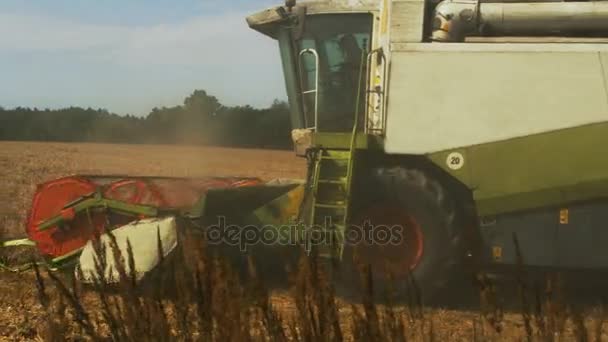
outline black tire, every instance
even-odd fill
[[[351,277],[347,276],[341,280],[348,279],[352,288],[352,281],[358,281],[361,285],[360,276],[353,276],[360,272],[362,265],[371,265],[372,269],[375,300],[382,300],[386,298],[384,289],[390,284],[393,295],[393,300],[400,301],[407,299],[418,298],[421,304],[429,303],[435,294],[451,280],[457,272],[463,256],[462,240],[462,230],[458,226],[454,201],[441,185],[421,171],[396,167],[375,169],[368,179],[369,183],[363,187],[358,196],[365,198],[352,214],[354,225],[365,219],[370,207],[390,207],[393,212],[397,211],[412,218],[406,223],[392,215],[382,217],[386,222],[379,222],[384,225],[403,225],[405,231],[417,232],[410,235],[415,237],[412,250],[422,249],[421,254],[416,252],[403,252],[404,259],[414,256],[411,262],[405,260],[402,264],[388,258],[395,259],[395,253],[407,249],[402,245],[380,245],[375,240],[371,244],[347,245],[344,257],[346,273],[350,273]],[[379,261],[390,267],[379,267]],[[363,289],[359,286],[358,291],[360,296]],[[378,221],[378,214],[372,214]],[[407,226],[418,226],[413,229]],[[345,285],[337,288],[345,289]],[[409,235],[402,234],[407,239]],[[389,222],[393,220],[402,222]]]

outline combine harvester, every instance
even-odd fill
[[[290,107],[296,153],[309,161],[308,179],[302,184],[251,184],[237,189],[231,181],[182,207],[181,211],[163,210],[162,200],[144,203],[142,194],[125,200],[106,189],[93,195],[88,182],[81,191],[53,200],[54,206],[31,218],[27,230],[42,252],[48,252],[36,237],[43,230],[61,231],[58,222],[83,220],[80,203],[103,203],[113,210],[148,217],[181,216],[213,223],[218,214],[235,215],[254,225],[270,224],[278,230],[305,227],[298,241],[329,260],[348,260],[356,247],[360,247],[360,257],[380,271],[384,266],[400,280],[412,273],[427,298],[451,279],[464,263],[497,271],[517,265],[520,250],[525,266],[566,269],[606,269],[608,265],[608,230],[603,226],[608,220],[608,161],[600,153],[608,139],[608,1],[569,2],[387,0],[315,1],[299,2],[289,0],[284,4],[247,17],[248,26],[278,41]],[[89,236],[77,224],[78,231],[67,230],[79,238],[78,247]],[[93,216],[102,222],[108,216]],[[512,236],[517,235],[518,249]]]

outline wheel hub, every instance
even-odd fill
[[[355,249],[356,255],[363,263],[371,265],[375,272],[384,272],[397,277],[406,275],[418,266],[422,258],[424,250],[424,237],[421,226],[417,220],[404,209],[394,207],[377,205],[364,211],[349,229],[358,229],[364,232],[365,239],[351,247]]]

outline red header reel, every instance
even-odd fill
[[[124,225],[134,220],[156,215],[158,209],[183,209],[194,205],[209,189],[228,188],[259,185],[263,183],[258,179],[246,178],[223,178],[213,177],[198,179],[164,178],[152,178],[140,177],[134,178],[105,176],[72,176],[48,182],[38,186],[27,223],[26,231],[30,240],[34,242],[42,255],[53,260],[65,258],[77,253],[91,240],[108,230]]]

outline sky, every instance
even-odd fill
[[[57,108],[71,106],[102,108],[120,114],[145,115],[154,107],[179,105],[194,89],[203,89],[215,96],[225,105],[249,105],[263,107],[270,105],[274,99],[286,99],[277,42],[248,28],[245,19],[247,15],[283,2],[282,0],[8,0],[0,0],[0,106],[7,108],[17,107]]]

